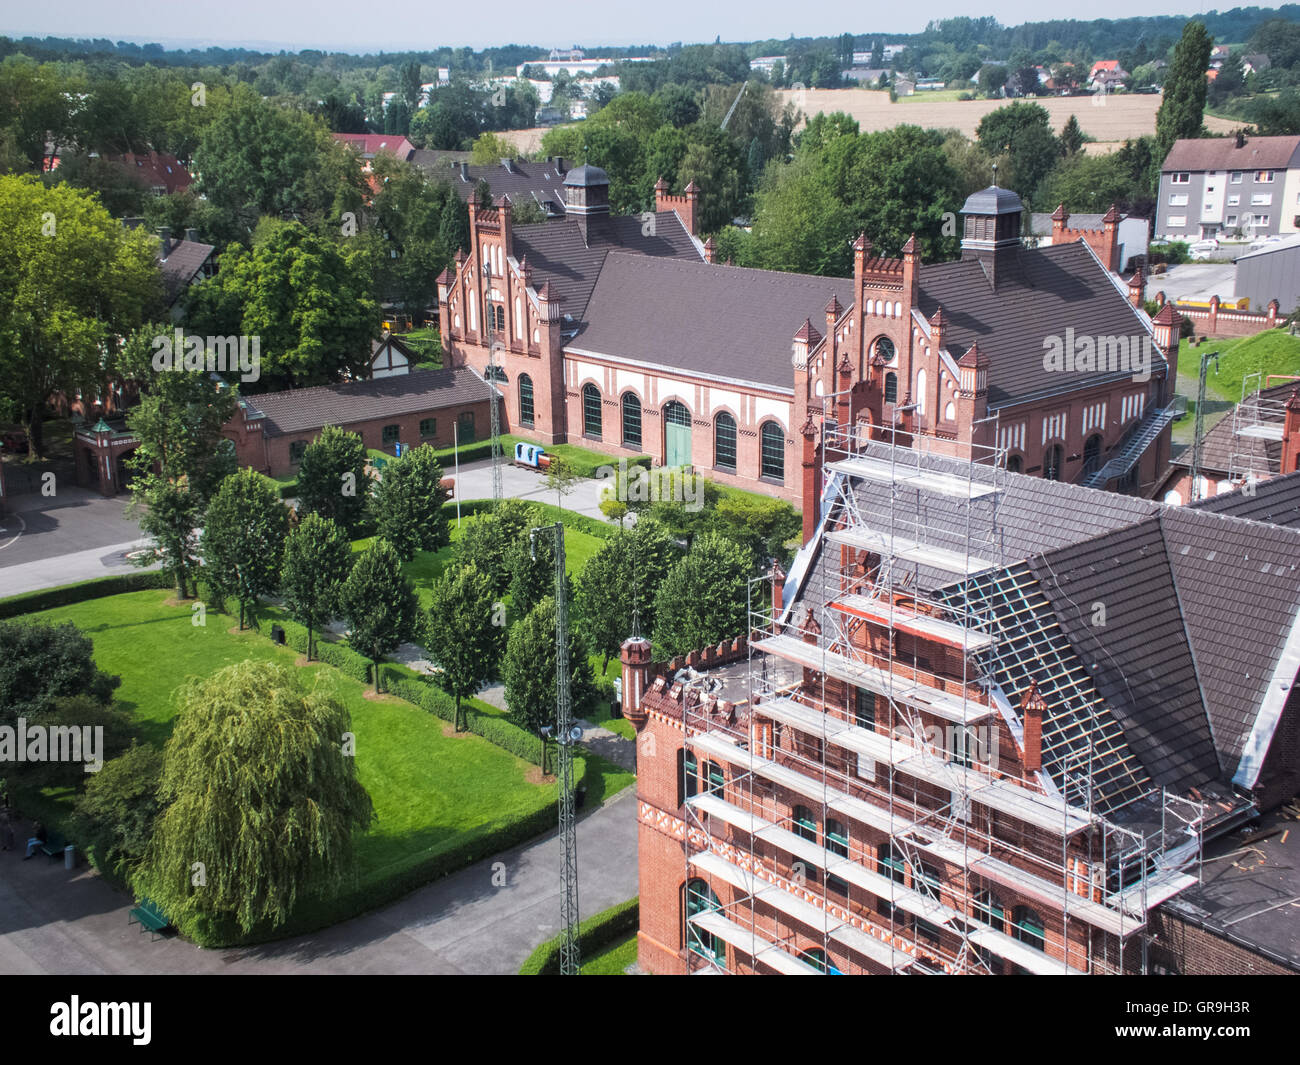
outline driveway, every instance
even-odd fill
[[[600,493],[606,485],[604,480],[585,479],[577,483],[573,491],[562,497],[548,487],[543,473],[511,465],[504,457],[502,463],[502,478],[503,498],[522,499],[556,505],[601,520],[605,520],[599,509]],[[444,469],[444,475],[456,478],[456,496],[463,500],[491,498],[491,460],[461,465],[458,474],[454,466],[449,464]],[[617,459],[610,459],[611,467],[616,467]]]
[[[1147,279],[1147,295],[1153,299],[1157,291],[1164,291],[1169,300],[1187,299],[1208,301],[1212,295],[1218,295],[1222,304],[1234,299],[1236,266],[1231,263],[1187,263],[1168,267],[1164,274],[1151,276]]]
[[[0,972],[15,974],[514,974],[536,945],[559,932],[561,856],[557,832],[546,837],[484,861],[427,886],[381,909],[314,934],[257,947],[207,951],[177,938],[153,939],[127,920],[132,901],[84,865],[72,872],[40,855],[24,863],[21,850],[0,853]],[[579,821],[580,912],[584,918],[635,896],[638,890],[636,799],[631,787]]]

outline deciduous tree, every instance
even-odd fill
[[[312,658],[315,633],[339,613],[342,588],[350,572],[353,560],[350,544],[344,532],[332,519],[310,512],[289,535],[286,541],[280,583],[286,607],[292,618],[305,626],[308,633],[307,658]]]
[[[285,542],[289,529],[289,513],[272,482],[254,469],[245,467],[223,481],[208,506],[201,546],[207,580],[220,595],[234,597],[240,605],[239,628],[243,629],[246,617],[256,626],[255,613],[258,601],[278,588]]]
[[[379,691],[380,671],[379,666],[381,659],[414,635],[413,629],[418,609],[418,603],[411,582],[402,574],[401,561],[392,546],[377,538],[357,559],[342,589],[340,605],[349,625],[348,640],[351,646],[372,662],[375,691]]]

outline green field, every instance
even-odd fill
[[[1191,399],[1195,399],[1194,384],[1198,379],[1201,356],[1206,352],[1219,353],[1218,369],[1211,362],[1207,374],[1207,391],[1218,398],[1237,403],[1242,399],[1243,380],[1250,374],[1260,371],[1266,374],[1300,375],[1300,337],[1292,336],[1286,329],[1271,329],[1247,338],[1207,340],[1195,348],[1185,339],[1179,347],[1178,372],[1193,382]]]
[[[529,784],[525,778],[535,767],[477,736],[444,736],[444,722],[399,699],[366,699],[366,687],[327,665],[302,666],[303,673],[331,689],[349,710],[357,740],[357,773],[373,799],[378,820],[358,842],[357,855],[361,884],[375,883],[470,836],[483,835],[555,802],[556,784]],[[55,622],[72,621],[93,639],[98,667],[123,678],[116,697],[142,724],[146,741],[159,746],[170,736],[175,709],[170,694],[190,676],[204,676],[241,659],[275,661],[292,666],[298,655],[253,632],[231,633],[232,618],[211,612],[204,627],[191,624],[191,606],[167,606],[168,592],[147,591],[105,598],[51,610],[32,617]]]

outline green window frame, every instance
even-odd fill
[[[796,805],[793,810],[792,819],[794,832],[802,838],[815,843],[818,838],[817,824],[810,811],[806,806]]]
[[[709,761],[706,764],[707,789],[708,793],[720,796],[724,794],[725,786],[725,774],[723,768],[717,762]]]
[[[784,482],[785,462],[785,446],[784,431],[778,423],[770,421],[763,424],[760,431],[761,455],[761,468],[760,473],[762,477]]]
[[[289,449],[289,462],[295,465],[301,463],[308,445],[308,441],[301,440],[291,442]]]
[[[622,422],[622,443],[624,447],[635,448],[639,449],[642,445],[642,408],[640,399],[633,393],[629,392],[623,394],[621,402]]]
[[[985,890],[977,893],[973,905],[975,915],[978,920],[989,925],[998,931],[1005,931],[1006,911],[999,899],[989,891]]]
[[[1045,928],[1041,916],[1031,908],[1024,906],[1017,906],[1013,911],[1013,916],[1011,933],[1015,939],[1039,951],[1045,951]]]
[[[896,373],[890,372],[885,374],[884,393],[884,401],[887,403],[897,403],[898,399],[898,381]]]
[[[690,918],[703,913],[721,910],[721,902],[706,881],[697,878],[688,881],[685,887],[685,937],[688,949],[700,956],[719,964],[726,964],[726,945],[716,936],[700,929],[690,923]]]
[[[595,385],[588,383],[582,388],[583,429],[584,435],[590,437],[598,439],[602,437],[602,403],[600,391]]]
[[[830,817],[826,823],[824,841],[825,850],[842,858],[849,858],[849,840],[847,826],[836,819]],[[826,878],[826,888],[847,899],[849,892],[849,886],[843,879],[828,872]]]
[[[856,686],[854,704],[855,722],[857,726],[865,729],[874,730],[876,723],[877,693]]]
[[[720,412],[715,421],[714,467],[732,472],[736,471],[737,443],[737,428],[735,420],[727,412]]]
[[[428,438],[437,436],[437,422],[436,418],[427,418],[421,420],[419,424],[419,430],[421,438]]]
[[[829,969],[827,956],[825,951],[820,948],[811,948],[800,952],[799,957],[804,961],[818,970],[821,974],[827,974]]]
[[[683,763],[684,789],[684,797],[688,799],[698,794],[699,790],[698,763],[696,756],[692,751],[684,751]]]
[[[400,436],[401,428],[399,424],[392,424],[383,426],[382,433],[382,442],[386,445],[400,441]]]
[[[533,427],[535,423],[534,390],[531,378],[528,374],[521,374],[518,379],[519,399],[519,414],[521,427]]]

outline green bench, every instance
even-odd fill
[[[40,851],[52,859],[62,858],[66,843],[63,837],[57,833],[50,833],[47,838],[46,842],[40,847]]]
[[[130,910],[128,923],[140,923],[142,932],[148,930],[151,934],[151,940],[154,934],[161,934],[171,925],[156,903],[147,898],[143,898],[138,905]]]

